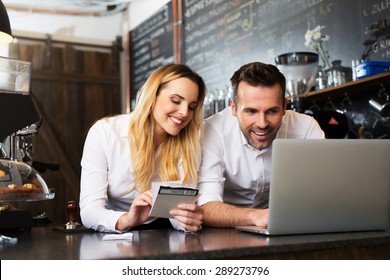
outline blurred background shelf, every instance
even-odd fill
[[[382,85],[388,89],[390,86],[390,72],[386,72],[371,76],[354,81],[348,82],[338,86],[326,88],[321,90],[312,91],[308,93],[305,97],[308,101],[323,101],[329,98],[336,98],[345,96],[346,92],[349,95],[360,94],[379,90]]]

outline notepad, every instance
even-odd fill
[[[178,204],[185,203],[195,203],[199,197],[198,190],[192,185],[187,184],[183,184],[177,181],[171,182],[152,182],[152,202],[153,200],[152,208],[150,212],[150,217],[171,218],[173,217],[168,212],[176,208]]]

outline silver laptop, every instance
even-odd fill
[[[342,232],[388,230],[390,222],[390,140],[333,139],[321,140],[306,140],[276,139],[272,145],[272,169],[269,206],[269,224],[267,229],[254,226],[235,227],[240,230],[272,235]]]

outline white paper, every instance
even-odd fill
[[[127,233],[117,234],[105,234],[103,237],[103,241],[116,240],[133,240],[133,233],[129,232],[125,232]]]

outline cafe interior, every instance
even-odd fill
[[[106,116],[130,112],[134,109],[137,92],[150,73],[159,66],[168,63],[182,63],[190,66],[204,78],[207,88],[204,110],[205,118],[226,108],[232,95],[229,79],[234,70],[244,63],[257,60],[276,65],[286,77],[288,108],[315,117],[328,139],[389,140],[390,136],[390,5],[385,1],[358,0],[359,4],[351,7],[351,1],[290,1],[284,6],[273,1],[190,0],[64,1],[4,1],[0,3],[0,230],[1,237],[0,260],[48,259],[65,260],[95,259],[390,259],[390,232],[382,230],[267,236],[238,231],[234,228],[204,228],[199,233],[189,234],[174,230],[134,230],[131,240],[125,238],[108,242],[102,240],[105,234],[83,227],[79,214],[80,164],[86,133],[93,123]],[[390,179],[387,175],[387,194],[390,208]]]

